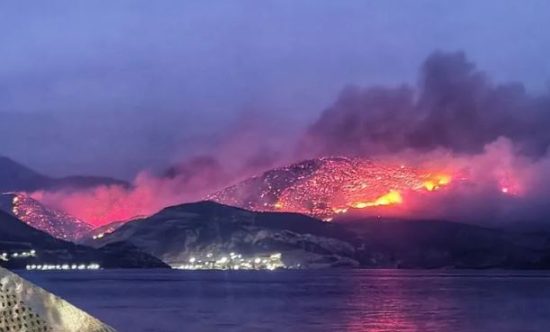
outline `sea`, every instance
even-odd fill
[[[550,331],[550,272],[528,271],[354,270],[334,270],[228,271],[129,270],[74,271],[70,272],[18,271],[21,276],[58,295],[122,332],[237,331],[351,331],[355,332],[406,331],[440,332],[489,331]]]

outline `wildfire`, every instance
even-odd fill
[[[207,198],[223,203],[259,211],[283,211],[303,213],[328,221],[337,215],[346,214],[352,209],[385,208],[406,204],[406,196],[412,193],[434,192],[452,183],[452,175],[448,172],[418,169],[398,164],[393,164],[360,159],[334,158],[320,158],[269,171],[260,176],[243,182],[213,195]]]
[[[498,183],[500,187],[500,191],[504,194],[508,195],[517,196],[521,195],[523,191],[521,186],[519,182],[511,173],[507,172],[497,172]]]
[[[366,202],[356,202],[351,204],[352,207],[361,209],[364,208],[378,206],[382,206],[395,204],[399,204],[403,202],[403,198],[399,192],[394,190],[392,190],[386,194],[381,196],[374,201]]]
[[[39,202],[24,194],[1,194],[0,198],[11,198],[11,212],[22,221],[34,228],[44,231],[57,238],[67,240],[75,240],[91,230],[92,226],[85,222],[67,214],[61,211],[49,208],[43,205]]]
[[[448,185],[451,181],[451,177],[448,175],[437,175],[427,180],[422,184],[425,189],[429,191],[432,191],[437,190],[444,186]]]

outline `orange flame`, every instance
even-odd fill
[[[266,185],[258,195],[262,198],[267,197],[277,197],[273,203],[262,199],[241,201],[232,191],[222,192],[215,195],[213,199],[230,205],[245,206],[251,209],[261,211],[284,211],[302,213],[327,221],[338,216],[346,214],[352,209],[373,209],[375,213],[384,212],[392,213],[394,207],[397,214],[409,208],[406,201],[415,194],[421,195],[441,189],[455,181],[460,181],[455,170],[438,168],[419,168],[407,166],[401,163],[367,160],[369,159],[327,157],[316,160],[314,168],[310,163],[293,165],[302,170],[308,170],[288,184],[268,181]],[[295,170],[290,167],[284,167],[277,171],[288,172],[289,176],[295,175]],[[383,207],[383,212],[375,207]],[[243,188],[248,187],[243,183]]]
[[[444,186],[448,185],[451,181],[451,177],[448,175],[437,175],[423,182],[423,186],[426,190],[431,191],[437,190]]]
[[[378,206],[384,206],[388,205],[399,204],[403,202],[402,196],[401,196],[400,192],[394,190],[390,190],[387,194],[381,196],[374,201],[364,202],[355,202],[351,204],[352,207],[362,209],[362,208]]]

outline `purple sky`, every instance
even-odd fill
[[[420,63],[434,50],[464,50],[470,59],[496,81],[521,81],[534,92],[547,89],[550,76],[550,36],[548,29],[550,2],[542,0],[508,1],[408,1],[404,0],[356,1],[140,1],[67,1],[27,2],[18,1],[1,2],[0,10],[0,155],[6,155],[53,175],[91,173],[129,178],[143,167],[159,167],[215,144],[228,127],[238,127],[237,122],[250,116],[266,122],[272,135],[288,136],[312,121],[330,104],[345,85],[414,83]]]

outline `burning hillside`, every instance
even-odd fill
[[[24,194],[2,194],[0,197],[0,208],[10,213],[30,226],[43,231],[57,238],[70,241],[74,241],[91,231],[92,226],[85,222],[65,213],[45,206],[39,202]]]
[[[261,121],[254,121],[252,135],[243,135],[248,131],[239,126],[235,131],[240,139],[220,139],[221,144],[200,158],[192,155],[160,175],[147,169],[139,173],[129,186],[109,184],[83,190],[41,188],[28,194],[42,203],[98,226],[140,215],[150,215],[168,206],[207,198],[222,203],[260,211],[294,211],[328,220],[339,214],[358,211],[370,215],[444,219],[475,223],[492,223],[547,220],[550,215],[550,208],[547,203],[550,162],[550,133],[547,129],[550,118],[550,94],[532,95],[519,84],[502,84],[493,82],[461,53],[446,53],[436,52],[427,58],[421,69],[417,85],[348,87],[298,139],[271,149]],[[271,166],[308,159],[286,167],[268,170],[258,177],[247,177]],[[354,156],[350,159],[324,157],[330,155]],[[238,184],[222,189],[232,182]]]
[[[501,139],[486,146],[483,153],[473,155],[455,154],[443,150],[420,154],[414,151],[381,157],[375,159],[322,157],[302,161],[285,167],[275,168],[210,194],[201,195],[195,186],[185,186],[190,182],[182,182],[175,179],[148,177],[139,177],[132,188],[112,186],[81,192],[36,192],[31,196],[41,203],[98,226],[115,221],[128,220],[137,215],[150,215],[165,207],[185,202],[207,199],[230,205],[258,211],[298,212],[326,220],[342,215],[358,214],[372,216],[443,219],[479,223],[513,221],[526,216],[531,220],[540,220],[539,207],[544,207],[545,177],[547,166],[546,158],[535,162],[515,154],[514,146],[509,140]]]
[[[446,172],[421,170],[405,166],[354,158],[317,158],[269,171],[209,196],[209,199],[222,203],[258,211],[286,211],[302,213],[329,220],[337,214],[347,213],[351,209],[379,209],[380,207],[406,204],[406,197],[415,193],[426,193],[440,189],[450,184],[453,177]]]

